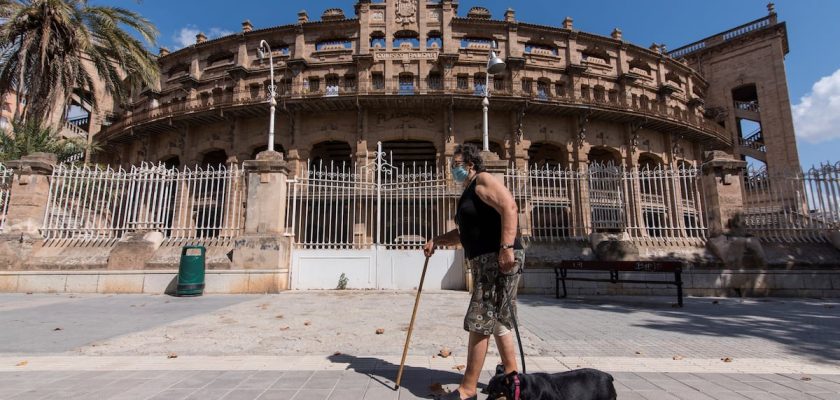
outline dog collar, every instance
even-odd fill
[[[520,400],[520,380],[518,374],[513,376],[513,380],[514,378],[514,399],[512,400]]]

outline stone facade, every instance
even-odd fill
[[[481,97],[485,81],[484,68],[489,50],[496,51],[507,63],[507,71],[490,78],[490,142],[500,157],[521,167],[560,159],[564,167],[579,169],[589,162],[592,151],[611,155],[609,161],[630,166],[638,165],[640,155],[647,153],[666,166],[682,161],[698,166],[704,151],[721,150],[734,155],[735,136],[725,125],[707,117],[709,107],[726,107],[725,98],[711,95],[723,91],[698,68],[692,68],[685,60],[671,57],[659,47],[640,47],[624,41],[619,29],[610,38],[576,30],[571,19],[562,22],[563,27],[548,27],[519,22],[511,9],[498,21],[480,6],[459,17],[457,1],[431,3],[415,0],[381,2],[359,1],[353,18],[336,9],[327,10],[317,22],[302,11],[296,24],[257,30],[246,20],[241,33],[213,40],[198,37],[195,45],[173,52],[162,50],[160,61],[162,75],[159,86],[136,91],[132,108],[122,112],[123,117],[103,132],[101,139],[112,147],[99,161],[125,166],[144,161],[164,161],[182,166],[209,163],[222,159],[248,160],[265,148],[268,119],[266,97],[269,74],[268,60],[259,58],[257,46],[265,39],[273,49],[278,90],[277,143],[294,174],[309,160],[360,161],[371,154],[380,140],[390,152],[415,154],[414,160],[444,165],[457,143],[481,140]]]

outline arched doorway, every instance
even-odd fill
[[[310,155],[310,168],[340,168],[344,166],[349,168],[351,161],[352,150],[349,144],[343,141],[325,141],[315,144],[312,148]]]
[[[552,170],[565,169],[568,161],[566,150],[553,144],[541,142],[536,142],[531,145],[528,150],[529,162],[529,167],[532,169],[547,169]]]
[[[500,159],[505,159],[504,155],[504,151],[502,145],[497,142],[489,141],[489,151],[493,153],[497,154]],[[470,144],[476,146],[479,150],[483,150],[483,140],[476,139],[474,140],[470,140],[463,142],[466,144]]]
[[[402,140],[400,141],[388,141],[382,142],[382,149],[388,162],[395,167],[410,169],[414,167],[427,169],[431,172],[436,171],[437,151],[433,142],[428,141],[410,140]]]

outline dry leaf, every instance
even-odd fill
[[[265,310],[268,308],[269,304],[265,303],[259,306],[260,309]]]
[[[285,331],[290,329],[290,327],[288,326],[287,326],[280,328],[281,331]]]
[[[27,295],[31,295],[34,293],[32,292],[26,292]]]
[[[442,357],[445,358],[449,357],[451,355],[451,351],[450,349],[446,347],[442,347],[439,352],[438,354]]]
[[[385,331],[384,328],[379,328],[377,329],[376,329],[375,333],[378,335],[384,334]]]
[[[28,363],[28,361],[22,361],[18,363],[15,365],[19,367],[22,366],[26,366]]]
[[[812,379],[812,378],[805,376],[804,376],[800,378],[803,381],[811,381]]]
[[[283,319],[284,317],[282,314],[280,315],[275,316],[276,319]]]
[[[724,362],[728,363],[733,361],[734,360],[730,357],[723,357],[725,358],[720,359]]]
[[[440,383],[436,382],[429,386],[429,390],[430,390],[432,395],[435,396],[442,396],[448,393],[443,387]]]
[[[338,351],[337,351],[332,355],[337,356],[343,355],[342,354],[342,353]]]
[[[459,372],[464,370],[465,369],[465,365],[461,364],[454,366],[452,369],[458,370]]]
[[[52,330],[54,331],[59,331],[64,330],[60,327],[57,327]]]
[[[304,324],[306,326],[310,326],[311,324],[311,322],[309,321],[305,321]]]
[[[636,355],[640,355],[643,354],[639,351],[636,351],[635,353]]]
[[[675,355],[674,357],[673,355],[673,360],[683,360],[684,357],[680,355]]]
[[[172,352],[167,355],[167,358],[170,359],[178,358],[178,355],[176,353]]]

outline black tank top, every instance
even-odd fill
[[[459,229],[459,237],[465,252],[465,257],[469,259],[483,254],[497,252],[501,243],[501,216],[493,207],[483,201],[476,192],[477,175],[462,194],[459,200],[455,218]],[[514,243],[514,249],[522,249],[518,236]]]

